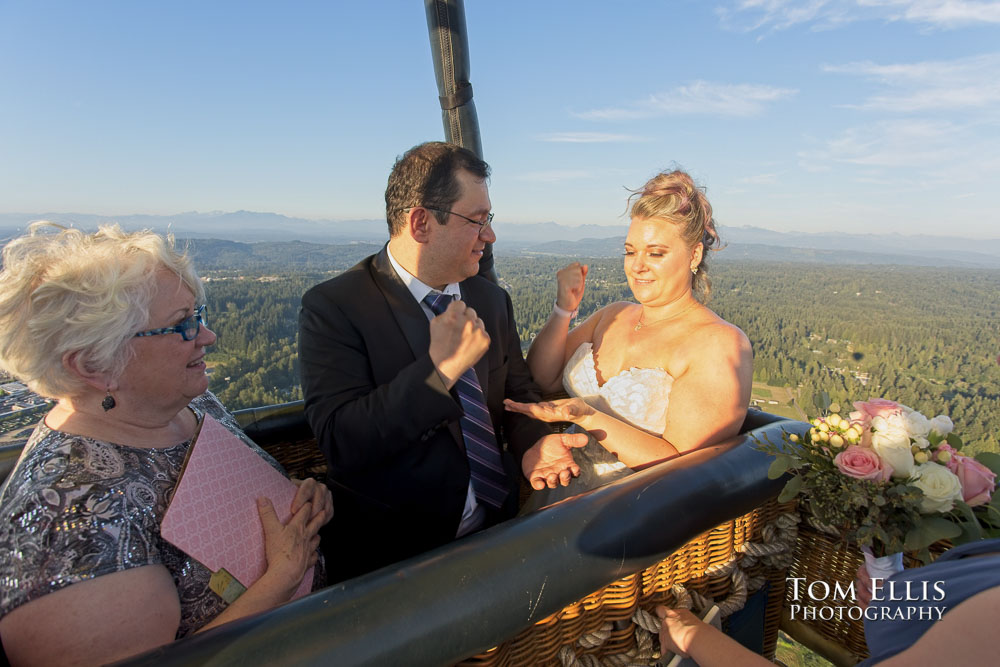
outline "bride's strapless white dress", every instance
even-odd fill
[[[588,342],[580,345],[565,366],[563,373],[563,385],[568,394],[582,399],[594,408],[660,437],[666,429],[666,414],[670,391],[674,380],[665,370],[656,368],[630,368],[607,380],[603,385],[598,384],[592,344]]]
[[[657,436],[662,436],[666,426],[666,412],[673,379],[665,370],[652,368],[630,368],[609,379],[602,385],[598,384],[592,343],[583,343],[573,354],[563,371],[563,386],[570,395],[581,398],[594,408]],[[586,447],[573,450],[573,455],[581,471],[580,476],[572,480],[568,486],[534,491],[521,511],[522,515],[629,475],[634,472],[591,436]],[[567,432],[579,432],[583,430],[573,424]]]

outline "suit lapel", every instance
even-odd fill
[[[384,295],[391,311],[392,315],[407,341],[415,359],[426,353],[429,348],[429,322],[425,313],[396,273],[388,259],[387,251],[384,246],[382,251],[376,255],[373,261],[373,277],[377,286]]]
[[[372,273],[375,284],[385,297],[393,317],[403,334],[412,352],[414,360],[427,353],[430,341],[428,317],[391,265],[388,258],[386,246],[376,255],[372,263]],[[459,422],[448,422],[448,429],[459,448],[464,452],[464,443]]]

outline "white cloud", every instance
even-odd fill
[[[889,11],[889,19],[928,24],[948,28],[986,23],[991,24],[1000,23],[1000,2],[957,0],[858,0],[858,5],[862,7],[883,8]]]
[[[1000,143],[993,137],[983,137],[977,126],[930,119],[905,119],[879,122],[846,130],[836,137],[815,148],[799,152],[799,167],[806,171],[847,171],[856,181],[869,183],[894,182],[903,190],[910,191],[944,186],[968,186],[974,183],[994,183],[1000,175]]]
[[[807,25],[816,30],[832,29],[855,21],[871,20],[911,22],[938,28],[954,28],[963,26],[1000,23],[1000,2],[979,0],[807,0],[737,0],[728,5],[717,8],[716,12],[724,27],[745,32],[768,31],[779,31],[799,25]]]
[[[574,114],[579,117],[590,120],[622,120],[670,115],[693,114],[735,116],[752,116],[762,112],[766,104],[788,98],[796,94],[796,90],[756,84],[723,84],[704,81],[696,81],[688,85],[678,87],[670,91],[651,95],[647,98],[626,107],[598,109]]]
[[[881,65],[865,61],[823,67],[827,72],[859,75],[885,85],[889,90],[871,96],[861,104],[847,106],[868,110],[903,112],[986,109],[991,111],[1000,104],[1000,52],[948,61],[930,61],[907,64]]]
[[[563,143],[613,143],[636,142],[643,141],[643,139],[634,135],[592,132],[559,132],[539,136],[539,140],[544,142]]]
[[[835,27],[853,20],[845,4],[853,4],[828,0],[810,0],[806,3],[799,0],[739,0],[730,7],[717,7],[716,12],[725,27],[746,32],[753,32],[765,29],[772,31],[785,29],[804,23],[812,23],[814,28],[823,29]]]

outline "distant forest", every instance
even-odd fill
[[[755,381],[792,390],[798,405],[814,416],[814,397],[825,391],[836,402],[882,396],[902,402],[930,416],[948,414],[971,451],[1000,451],[1000,371],[995,360],[1000,347],[1000,271],[889,266],[883,267],[737,261],[716,261],[712,266],[713,296],[709,306],[747,332],[755,351]],[[237,269],[242,259],[221,253],[225,261],[216,263],[195,248],[195,261],[206,277],[210,322],[220,341],[208,357],[212,365],[211,387],[231,410],[301,399],[296,344],[298,306],[301,295],[307,288],[340,272],[371,251],[371,247],[353,246],[297,257],[303,272],[261,272],[260,268]],[[555,294],[554,272],[568,260],[544,256],[497,257],[497,272],[512,297],[522,340],[526,345],[548,317]],[[611,302],[630,299],[620,258],[587,259],[591,267],[581,318]],[[325,271],[313,269],[325,261]]]

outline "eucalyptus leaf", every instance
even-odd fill
[[[962,500],[956,500],[954,503],[954,509],[962,515],[965,520],[972,521],[977,521],[976,517],[971,507]]]
[[[957,537],[953,538],[954,544],[963,544],[969,542],[979,541],[984,537],[982,528],[977,521],[967,522],[958,523],[961,532]]]
[[[904,550],[909,551],[918,551],[928,547],[939,540],[955,538],[962,534],[962,529],[952,521],[939,517],[923,517],[917,525],[907,532],[904,541]]]
[[[786,473],[792,465],[792,460],[787,455],[777,455],[769,467],[767,475],[770,480],[777,479]]]
[[[988,507],[1000,514],[1000,493],[994,491],[991,500]]]
[[[779,495],[778,500],[779,503],[787,502],[796,497],[802,487],[803,479],[801,476],[795,475],[786,484]]]
[[[952,446],[956,450],[960,450],[962,446],[962,440],[956,433],[952,432],[946,438],[947,443]]]
[[[979,452],[974,458],[993,472],[999,476],[1000,476],[1000,454],[989,452]]]
[[[980,523],[971,507],[962,501],[955,501],[955,509],[962,515],[963,520],[958,524],[962,531],[960,535],[954,539],[956,544],[961,544],[972,541],[977,541],[983,539],[983,531]]]

